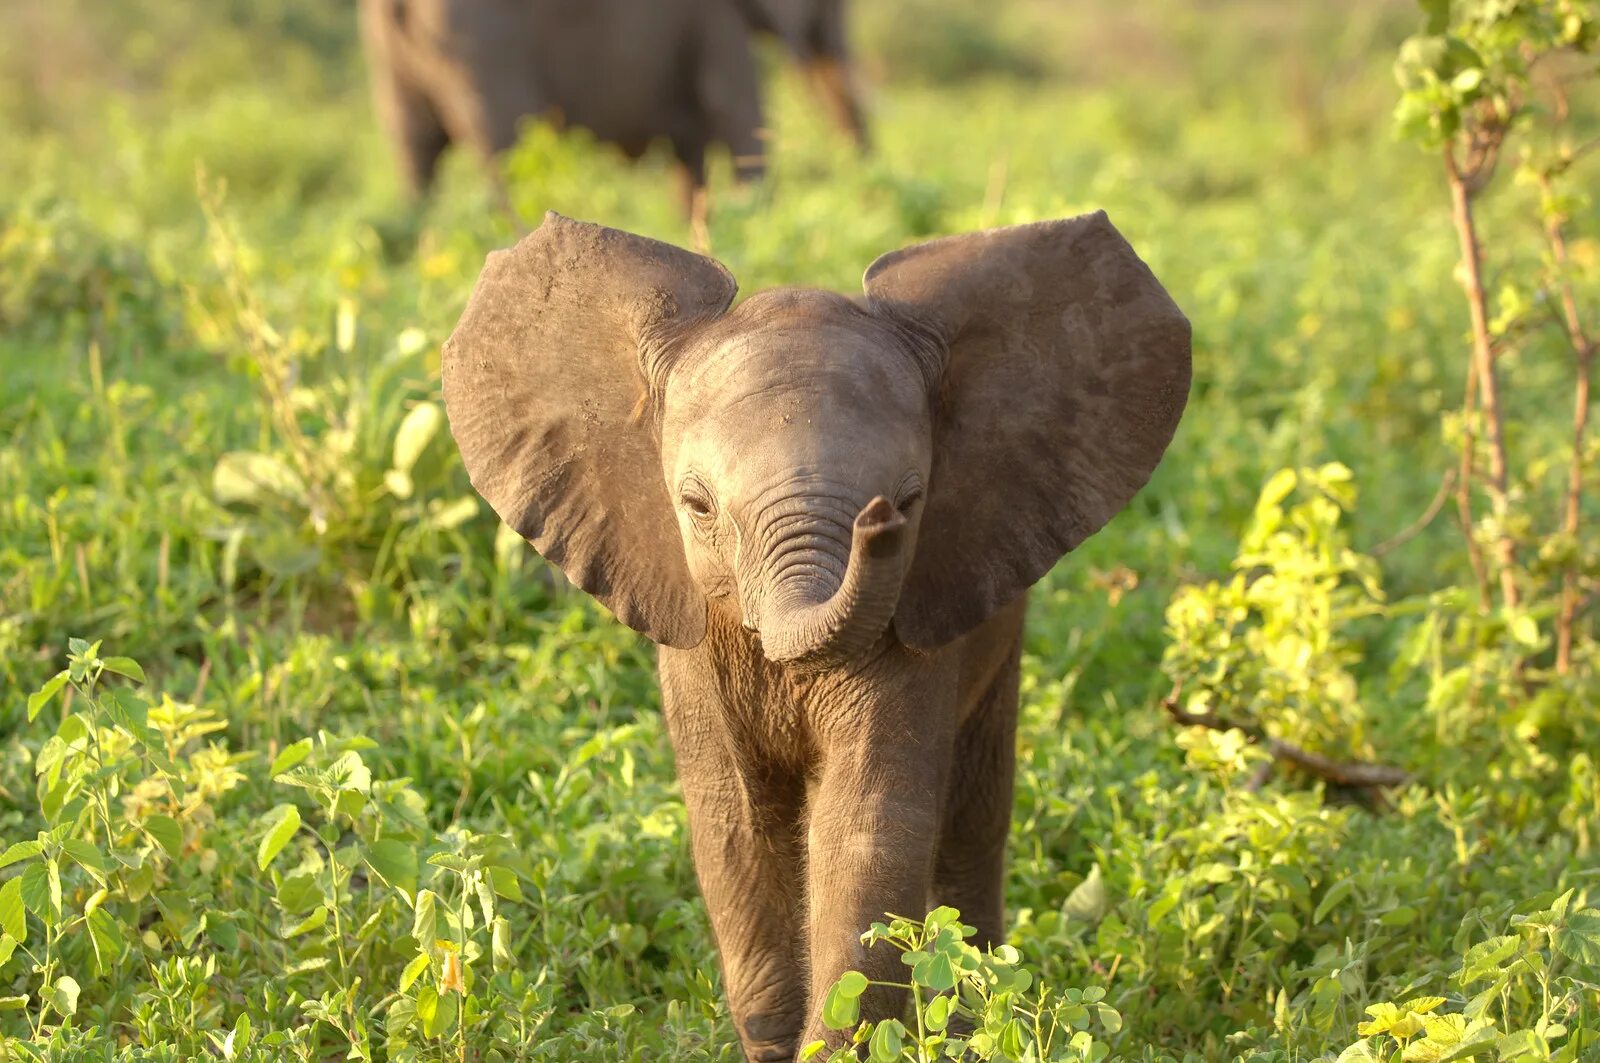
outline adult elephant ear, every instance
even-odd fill
[[[649,239],[551,214],[513,248],[491,253],[461,319],[442,351],[443,392],[449,423],[473,485],[504,521],[629,626],[664,644],[688,648],[703,639],[706,601],[691,578],[663,472],[653,419],[643,414],[647,383],[640,359],[728,308],[737,288],[730,273],[710,259]]]
[[[936,409],[933,465],[918,546],[893,623],[901,641],[914,648],[935,648],[969,631],[1047,573],[1054,563],[1108,522],[1147,481],[1171,439],[1186,402],[1190,382],[1191,336],[1188,320],[1102,211],[1083,216],[941,239],[886,254],[866,271],[865,288],[870,308],[926,341],[943,344],[947,351],[941,408]]]

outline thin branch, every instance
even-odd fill
[[[1409,541],[1421,532],[1438,516],[1449,497],[1457,475],[1457,469],[1447,468],[1434,497],[1420,517],[1411,524],[1386,540],[1375,545],[1367,552],[1374,557],[1381,557]]]
[[[1584,450],[1590,403],[1590,380],[1596,341],[1584,328],[1569,271],[1569,260],[1564,225],[1566,219],[1549,207],[1555,198],[1549,175],[1540,175],[1539,184],[1545,206],[1545,232],[1554,260],[1564,328],[1574,353],[1576,373],[1573,410],[1572,451],[1561,530],[1576,547],[1580,525],[1584,464]],[[1566,675],[1571,671],[1572,650],[1579,600],[1577,563],[1568,563],[1563,573],[1561,600],[1557,620],[1557,644],[1556,667],[1558,674]]]
[[[1377,788],[1403,786],[1411,781],[1412,775],[1403,769],[1365,762],[1344,762],[1331,760],[1270,736],[1258,726],[1239,722],[1214,714],[1198,714],[1187,711],[1178,702],[1178,687],[1163,701],[1161,706],[1175,722],[1187,726],[1199,726],[1218,731],[1238,730],[1250,743],[1262,746],[1274,756],[1326,781],[1345,787]]]
[[[1458,168],[1454,151],[1447,148],[1444,156],[1464,271],[1463,285],[1467,298],[1473,338],[1473,352],[1488,455],[1486,486],[1498,526],[1493,545],[1504,607],[1514,610],[1521,599],[1516,581],[1516,547],[1507,526],[1509,514],[1507,456],[1497,377],[1488,324],[1487,301],[1482,282],[1481,250],[1473,212],[1474,183],[1482,176],[1485,159],[1480,156],[1466,175]]]

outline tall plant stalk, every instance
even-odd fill
[[[1554,207],[1555,197],[1550,175],[1539,174],[1539,184],[1545,206],[1545,233],[1556,271],[1556,288],[1561,308],[1562,323],[1574,354],[1575,372],[1572,444],[1561,529],[1575,550],[1580,529],[1584,475],[1584,455],[1591,396],[1591,380],[1596,344],[1595,339],[1585,327],[1570,275],[1570,263],[1565,230],[1566,215]],[[1571,672],[1574,631],[1579,609],[1579,558],[1573,557],[1567,564],[1563,573],[1556,637],[1556,672],[1566,676]]]
[[[1447,146],[1443,155],[1452,202],[1452,218],[1460,246],[1463,273],[1462,282],[1468,304],[1473,346],[1464,413],[1461,489],[1470,514],[1470,495],[1476,439],[1474,428],[1474,398],[1483,423],[1487,462],[1485,485],[1496,524],[1492,547],[1503,606],[1512,611],[1521,600],[1516,579],[1516,545],[1509,528],[1508,469],[1499,386],[1482,275],[1482,254],[1474,211],[1474,199],[1486,175],[1485,161],[1464,172],[1457,160],[1454,145]],[[1475,571],[1481,571],[1482,564],[1470,526],[1467,535]]]

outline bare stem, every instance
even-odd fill
[[[1544,223],[1547,239],[1554,259],[1564,328],[1575,356],[1576,369],[1571,457],[1562,526],[1562,531],[1573,544],[1577,543],[1581,512],[1584,446],[1590,405],[1590,380],[1596,342],[1584,328],[1568,268],[1568,252],[1564,228],[1566,218],[1547,209]],[[1574,629],[1579,607],[1579,576],[1575,558],[1563,572],[1561,601],[1557,622],[1556,672],[1564,675],[1570,672]],[[1539,183],[1546,204],[1553,199],[1550,177],[1541,174]]]
[[[1520,599],[1516,578],[1516,548],[1508,527],[1509,516],[1507,459],[1498,386],[1488,322],[1487,302],[1482,281],[1482,262],[1473,209],[1475,174],[1462,174],[1452,149],[1447,148],[1444,158],[1452,200],[1454,222],[1460,244],[1464,274],[1462,279],[1468,303],[1473,339],[1473,360],[1483,418],[1488,460],[1486,487],[1498,527],[1492,544],[1501,590],[1502,605],[1515,610]]]
[[[1488,573],[1476,535],[1476,524],[1472,499],[1472,484],[1475,471],[1477,395],[1477,367],[1475,361],[1468,364],[1462,407],[1462,437],[1458,467],[1454,485],[1458,519],[1467,547],[1468,557],[1479,593],[1481,612],[1488,613],[1492,607],[1492,594]]]

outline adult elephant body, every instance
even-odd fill
[[[735,282],[717,263],[663,244],[554,216],[512,250],[493,254],[442,359],[449,422],[475,486],[505,521],[628,624],[657,641],[664,707],[689,813],[696,867],[718,942],[731,1009],[748,1060],[787,1060],[814,1037],[840,1041],[819,1019],[827,986],[852,967],[875,981],[898,980],[898,952],[864,949],[858,936],[872,920],[950,903],[992,944],[1003,940],[1002,866],[1010,811],[1021,632],[1026,588],[1124,506],[1157,465],[1187,400],[1189,324],[1103,213],[934,241],[883,256],[867,272],[864,304],[814,289],[759,292],[731,310]],[[862,1005],[868,1019],[894,1013],[895,994],[873,989]]]
[[[583,128],[637,157],[659,138],[669,141],[692,189],[704,184],[706,151],[715,143],[727,146],[745,176],[760,172],[762,151],[758,75],[741,12],[728,0],[360,0],[361,23],[379,118],[396,146],[406,184],[417,193],[430,187],[440,153],[453,142],[489,159],[513,145],[522,119],[532,116]]]

